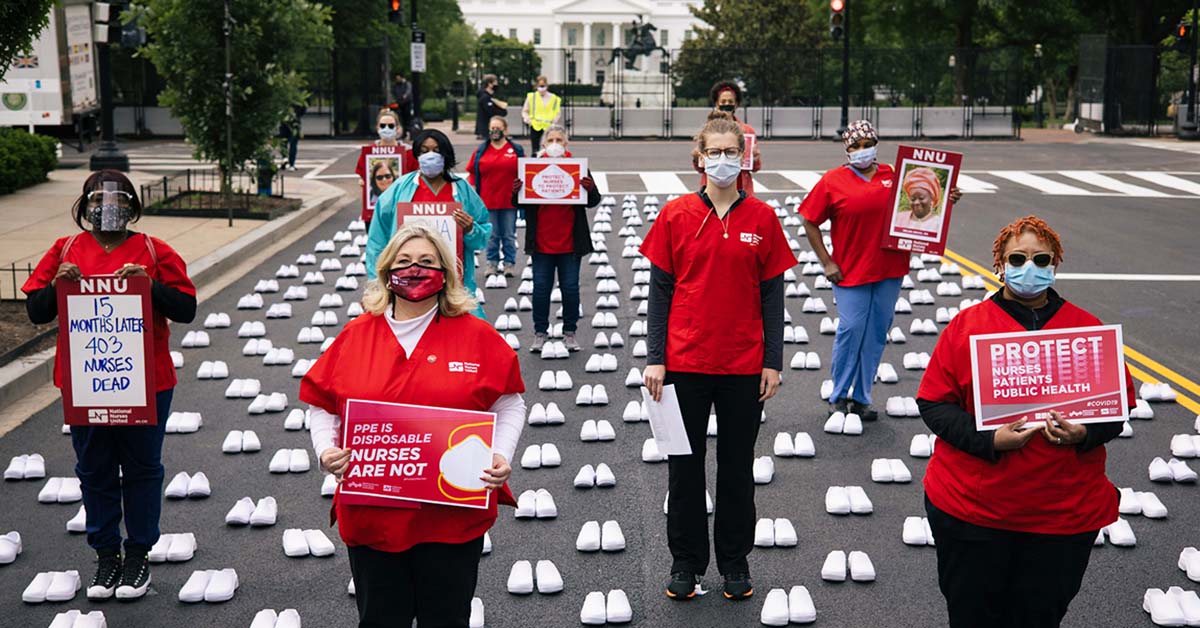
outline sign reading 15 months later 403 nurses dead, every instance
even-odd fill
[[[976,423],[977,430],[993,430],[1026,416],[1030,421],[1041,420],[1051,409],[1059,412],[1069,421],[1080,424],[1123,421],[1128,417],[1128,395],[1121,325],[1102,326],[970,336]]]
[[[472,508],[489,508],[490,492],[481,477],[485,469],[491,468],[495,415],[491,413],[351,399],[347,400],[344,415],[343,447],[351,451],[350,463],[344,473],[339,498],[343,504],[411,508],[423,503]],[[474,365],[462,363],[464,369]]]
[[[61,279],[56,283],[59,315],[59,339],[65,424],[70,425],[153,425],[157,422],[153,360],[153,337],[150,289],[151,283],[148,277],[91,276],[75,281]]]

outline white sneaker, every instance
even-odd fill
[[[611,441],[615,440],[615,430],[609,421],[604,419],[596,421],[597,440],[602,441]]]
[[[825,507],[827,513],[835,515],[846,515],[851,513],[851,507],[849,495],[845,487],[836,486],[832,486],[827,489],[825,500]]]
[[[555,390],[562,391],[570,390],[574,387],[570,376],[568,372],[564,370],[560,370],[555,373]]]
[[[563,590],[563,580],[561,575],[554,563],[548,560],[539,560],[536,565],[535,569],[537,592],[544,595],[558,593]]]
[[[279,617],[275,610],[271,609],[264,609],[256,613],[249,628],[275,628]],[[297,628],[300,625],[296,624]]]
[[[1200,551],[1193,547],[1187,547],[1182,550],[1179,559],[1178,566],[1181,571],[1184,571],[1189,579],[1196,582],[1200,582]]]
[[[656,463],[666,461],[667,457],[661,453],[654,438],[648,438],[643,442],[642,453],[642,458],[643,462],[652,463]]]
[[[594,591],[587,594],[583,605],[580,612],[580,620],[583,625],[604,625],[606,622],[606,601],[603,593],[598,591]]]
[[[164,497],[168,499],[183,499],[187,497],[188,493],[188,486],[190,479],[188,472],[180,472],[173,477],[164,490]]]
[[[596,468],[595,473],[595,486],[602,488],[610,488],[616,485],[615,475],[609,466],[605,463],[599,463]]]
[[[850,504],[850,513],[861,515],[871,514],[873,511],[873,505],[862,487],[858,486],[847,486],[846,489]]]
[[[848,560],[851,578],[854,582],[870,582],[875,580],[876,576],[875,570],[869,557],[865,552],[859,551],[852,551],[849,555]]]
[[[910,446],[910,456],[921,458],[929,458],[932,454],[932,447],[928,435],[924,434],[917,434],[913,436]]]
[[[763,456],[754,460],[753,469],[754,483],[760,485],[770,483],[773,478],[775,469],[773,459],[769,456]]]
[[[56,602],[68,601],[74,598],[77,593],[81,588],[81,581],[78,571],[74,570],[59,572],[54,572],[46,589],[44,597],[45,601]]]
[[[780,547],[795,547],[798,543],[798,537],[794,527],[788,518],[776,518],[773,522],[773,526],[775,546]]]
[[[823,580],[834,582],[845,582],[847,573],[847,558],[845,552],[841,550],[835,550],[830,552],[825,560],[821,570],[821,576]]]
[[[871,467],[871,480],[878,483],[890,483],[894,481],[890,463],[887,459],[880,458],[872,460]]]
[[[776,436],[773,445],[773,452],[776,457],[791,457],[795,455],[794,444],[792,437],[789,433],[783,432],[779,432]]]
[[[927,539],[925,531],[925,524],[921,517],[906,517],[904,521],[902,532],[902,540],[906,545],[917,546],[923,546],[927,545]]]
[[[1155,457],[1151,462],[1149,466],[1149,479],[1153,482],[1170,482],[1174,480],[1167,462],[1160,457]]]
[[[803,624],[811,623],[816,620],[816,610],[810,594],[806,587],[797,585],[789,591],[788,598],[789,620],[792,623]]]
[[[282,542],[285,555],[289,557],[299,557],[308,556],[310,552],[309,546],[303,531],[300,529],[294,528],[285,530],[282,536]]]
[[[507,589],[510,594],[522,595],[531,594],[534,588],[534,577],[532,565],[528,560],[519,560],[514,563],[511,569],[507,582]]]
[[[234,430],[229,432],[223,442],[222,447],[223,453],[229,454],[240,453],[242,450],[242,431]]]
[[[757,547],[775,547],[774,523],[772,519],[766,518],[761,518],[756,523],[754,533],[754,545]]]
[[[588,419],[581,425],[580,436],[581,441],[586,442],[592,442],[598,440],[598,434],[596,421],[592,419]]]
[[[1171,472],[1173,480],[1180,483],[1193,483],[1197,481],[1197,473],[1193,470],[1183,461],[1173,458],[1168,461],[1168,467]]]
[[[519,495],[514,513],[515,518],[519,519],[530,518],[534,518],[536,514],[536,492],[533,490],[526,490]]]
[[[253,511],[249,518],[249,524],[256,527],[271,526],[276,524],[278,508],[275,498],[268,496],[259,500],[255,506]],[[330,479],[335,476],[329,475]]]
[[[1142,509],[1142,515],[1148,518],[1155,519],[1162,519],[1168,516],[1167,508],[1155,494],[1150,492],[1138,492],[1137,497]]]
[[[192,559],[195,553],[197,546],[195,535],[190,533],[171,534],[171,540],[166,553],[166,560],[169,562],[184,562]]]
[[[239,499],[226,515],[225,520],[225,524],[233,526],[241,526],[248,525],[254,510],[255,505],[253,499],[247,496]]]
[[[538,489],[535,494],[535,516],[539,519],[552,519],[557,517],[558,513],[553,497],[550,492],[545,489]]]
[[[179,602],[190,603],[194,603],[204,601],[204,593],[212,577],[217,572],[214,570],[198,570],[193,572],[180,590],[178,596]]]
[[[807,432],[799,432],[795,434],[794,443],[794,448],[795,456],[800,457],[815,457],[815,446],[811,437]]]
[[[1188,590],[1186,591],[1177,586],[1172,586],[1166,592],[1168,596],[1174,599],[1181,609],[1188,626],[1200,626],[1200,595],[1195,591]]]
[[[224,602],[232,599],[239,585],[237,575],[234,569],[226,568],[215,572],[209,580],[204,592],[204,601],[211,603]]]
[[[912,478],[911,472],[909,470],[902,460],[896,459],[888,459],[889,464],[893,480],[891,481],[898,483],[906,483],[911,482]]]
[[[620,589],[609,590],[605,607],[606,623],[616,624],[627,623],[632,620],[632,611],[627,597],[624,591]]]
[[[307,472],[310,468],[310,461],[307,449],[292,449],[289,454],[288,471],[292,473],[300,473]]]
[[[852,413],[848,413],[845,417],[842,433],[848,435],[861,435],[863,432],[863,428],[861,418],[858,414]]]
[[[186,497],[190,499],[202,499],[211,496],[211,488],[209,480],[203,472],[198,472],[188,480]]]
[[[1118,518],[1118,520],[1106,527],[1109,543],[1119,547],[1131,547],[1136,546],[1136,537],[1128,521],[1123,518]]]
[[[276,451],[269,463],[269,471],[272,473],[287,473],[290,462],[291,450],[286,449],[282,449]]]
[[[626,546],[626,541],[618,522],[612,520],[604,522],[601,529],[601,539],[600,546],[603,551],[608,552],[616,552],[623,551]]]
[[[599,551],[602,546],[601,527],[597,521],[587,521],[582,526],[576,540],[576,550],[582,552],[592,552]]]
[[[787,593],[781,588],[774,588],[769,591],[766,597],[760,616],[760,621],[762,625],[769,626],[786,626],[789,622],[789,606]]]
[[[303,536],[307,544],[309,553],[313,556],[318,557],[325,557],[333,555],[335,551],[335,547],[323,531],[315,529],[303,530]]]
[[[528,469],[536,469],[541,467],[541,446],[536,444],[528,446],[523,453],[520,462],[521,468]]]
[[[67,521],[66,528],[69,533],[81,533],[86,532],[86,511],[85,507],[81,505],[75,516]]]
[[[846,416],[843,412],[835,411],[828,418],[824,425],[823,429],[826,433],[837,434],[843,433],[845,424]]]

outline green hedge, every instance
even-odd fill
[[[57,167],[56,140],[43,136],[31,134],[22,129],[0,128],[0,195],[11,193],[19,189],[45,181],[49,172]]]

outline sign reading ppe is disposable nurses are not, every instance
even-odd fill
[[[551,204],[569,205],[586,204],[588,195],[582,186],[582,180],[588,173],[588,160],[584,158],[523,158],[518,161],[518,172],[521,184],[518,200],[520,204],[546,205]]]
[[[1026,416],[1030,421],[1041,420],[1051,410],[1056,410],[1072,423],[1093,423],[1123,421],[1128,418],[1128,395],[1121,325],[1103,326],[970,336],[976,424],[977,430],[993,430]]]
[[[489,508],[490,492],[481,477],[492,464],[492,446],[496,414],[490,413],[351,399],[347,400],[344,415],[343,447],[351,451],[349,465],[344,473],[339,498],[344,504],[408,508],[419,507],[419,503],[482,509]]]

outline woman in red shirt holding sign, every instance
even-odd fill
[[[939,339],[919,388],[918,403],[923,419],[938,439],[924,479],[928,521],[936,542],[940,588],[947,601],[950,627],[1057,627],[1079,589],[1098,530],[1118,519],[1118,491],[1105,475],[1105,444],[1121,433],[1121,422],[1076,425],[1054,410],[1044,421],[1026,417],[993,431],[976,431],[970,344],[973,335],[1096,326],[1102,324],[1095,316],[1064,300],[1051,286],[1063,254],[1059,236],[1043,221],[1030,215],[1003,228],[993,245],[994,265],[1004,283],[1003,289],[979,305],[965,309],[949,323]],[[1132,380],[1125,376],[1130,402],[1135,399]]]
[[[517,211],[510,199],[510,191],[518,176],[518,160],[524,157],[524,149],[507,138],[508,127],[505,118],[495,115],[489,122],[489,140],[480,145],[471,156],[467,169],[472,183],[488,210],[492,231],[486,250],[488,266],[487,275],[501,274],[501,260],[503,260],[503,274],[513,278],[516,261],[516,231]]]
[[[639,250],[652,263],[649,301],[648,362],[643,377],[652,398],[660,401],[664,385],[674,385],[692,454],[669,456],[668,542],[673,558],[667,596],[677,600],[690,599],[709,562],[708,522],[706,514],[705,459],[707,419],[715,404],[719,436],[714,540],[718,570],[724,577],[724,596],[734,601],[753,595],[747,558],[753,546],[755,520],[753,458],[763,404],[777,392],[782,364],[784,271],[797,263],[772,207],[735,187],[745,146],[741,128],[731,120],[709,119],[698,135],[694,154],[703,160],[708,182],[702,190],[666,203]]]
[[[310,432],[322,468],[341,479],[349,464],[351,451],[343,446],[341,414],[348,399],[355,399],[497,413],[491,468],[478,471],[493,493],[486,510],[398,501],[396,507],[348,505],[336,493],[333,508],[339,531],[349,550],[361,627],[410,626],[415,617],[421,626],[468,626],[484,535],[497,519],[497,502],[516,505],[505,483],[511,472],[510,463],[526,416],[518,356],[486,321],[470,315],[476,304],[459,277],[455,253],[439,234],[421,224],[409,224],[399,229],[380,255],[376,270],[381,282],[372,284],[363,300],[367,313],[349,323],[301,381],[300,400],[310,404]]]
[[[396,137],[401,134],[397,115],[393,110],[384,108],[377,114],[377,131],[380,138],[361,150],[354,170],[359,179],[360,185],[372,185],[370,193],[361,213],[361,218],[369,229],[374,212],[373,206],[378,197],[403,173],[415,171],[418,166],[411,147],[397,141]],[[366,158],[368,149],[378,147],[388,152],[401,155],[401,171],[397,172],[392,168],[386,166],[380,167],[379,163],[372,169],[370,180],[366,180],[367,170]]]
[[[908,273],[909,253],[882,249],[882,238],[888,227],[894,172],[890,165],[876,161],[878,137],[870,121],[860,120],[850,124],[842,136],[849,163],[826,172],[804,199],[798,209],[805,219],[804,227],[808,241],[824,268],[826,278],[832,283],[837,305],[838,322],[832,356],[833,387],[830,412],[854,413],[867,422],[877,418],[877,411],[871,407],[871,390],[886,343],[903,277]],[[831,224],[832,256],[824,245],[820,225],[828,220]],[[958,188],[951,188],[948,197],[956,203],[961,195]]]
[[[72,211],[75,223],[84,231],[57,240],[22,287],[30,320],[38,325],[58,318],[56,284],[59,279],[78,280],[83,277],[111,274],[121,277],[149,276],[151,280],[153,356],[149,365],[155,375],[157,424],[152,426],[71,426],[72,444],[78,459],[74,472],[79,479],[86,515],[87,542],[98,554],[97,570],[87,590],[88,599],[141,598],[150,584],[148,552],[158,542],[164,468],[161,462],[162,442],[177,376],[170,356],[168,319],[189,324],[196,314],[195,288],[188,276],[184,260],[164,241],[126,228],[141,217],[142,208],[133,185],[125,175],[115,170],[100,170],[88,177]],[[55,385],[61,388],[63,370],[71,367],[61,359],[66,338],[60,334],[55,364]],[[120,526],[125,521],[124,560]]]

